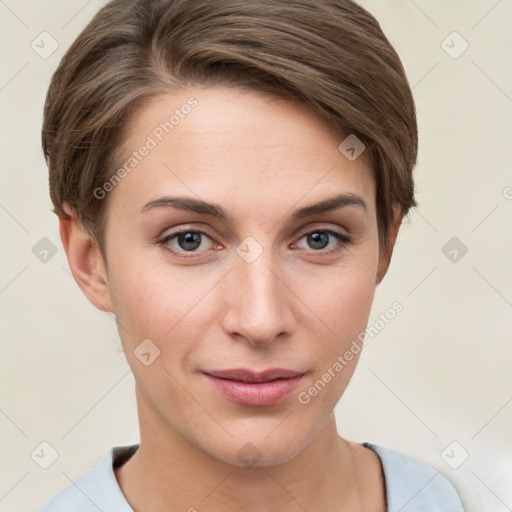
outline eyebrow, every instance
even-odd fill
[[[162,207],[166,207],[208,215],[221,219],[229,223],[233,222],[232,218],[221,206],[193,198],[184,196],[163,196],[152,200],[145,204],[139,214],[144,214],[155,208]],[[301,219],[310,216],[339,209],[348,206],[356,206],[360,207],[367,213],[367,207],[365,202],[362,197],[352,193],[343,193],[310,205],[301,208],[295,211],[292,215],[293,220]]]

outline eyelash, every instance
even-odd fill
[[[329,229],[315,229],[301,235],[298,240],[314,233],[320,233],[332,235],[339,243],[333,248],[327,250],[319,249],[318,250],[312,249],[309,252],[320,254],[330,255],[335,254],[345,249],[347,245],[350,245],[353,241],[351,237],[343,233]],[[187,229],[174,232],[155,242],[165,251],[182,258],[195,258],[194,254],[197,251],[178,251],[169,248],[168,243],[169,242],[181,234],[190,233],[198,233],[212,240],[212,237],[206,232],[200,229]],[[191,255],[183,255],[188,253]]]

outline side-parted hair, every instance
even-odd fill
[[[365,153],[373,169],[377,188],[376,203],[380,247],[388,248],[388,232],[397,206],[404,215],[416,204],[412,174],[417,159],[418,139],[415,107],[411,89],[399,57],[373,15],[351,0],[112,0],[97,13],[66,52],[53,76],[47,93],[42,130],[42,147],[49,170],[50,196],[57,216],[68,218],[63,206],[66,202],[74,209],[82,226],[104,253],[104,233],[108,198],[98,198],[94,192],[111,178],[121,164],[118,159],[125,128],[134,112],[149,98],[192,86],[232,85],[306,103],[342,135],[354,134],[366,146]]]

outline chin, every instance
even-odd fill
[[[199,448],[208,453],[213,457],[227,464],[238,467],[271,467],[283,464],[293,459],[311,443],[303,436],[292,435],[290,431],[285,429],[278,434],[274,432],[267,437],[262,436],[261,429],[253,429],[249,432],[239,433],[227,443],[220,443],[217,438],[211,446],[205,446],[204,437]]]

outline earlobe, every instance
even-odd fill
[[[66,206],[69,218],[59,217],[59,231],[71,271],[79,287],[93,305],[102,311],[113,313],[104,261],[100,250],[96,243],[89,235],[85,233],[75,213],[70,207]]]

